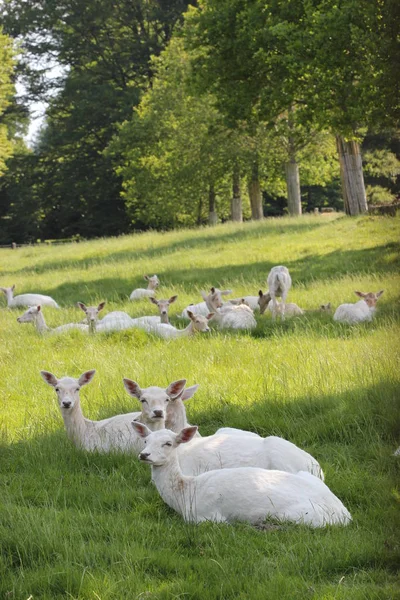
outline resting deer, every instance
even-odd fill
[[[197,432],[197,427],[184,428],[179,434],[166,429],[153,432],[143,424],[132,422],[133,429],[145,440],[145,447],[138,456],[141,461],[151,465],[153,482],[164,501],[182,516],[185,521],[197,523],[204,521],[224,522],[245,521],[255,524],[260,523],[268,517],[315,527],[321,527],[331,524],[348,524],[352,517],[342,503],[321,480],[306,472],[294,474],[281,471],[244,467],[214,470],[209,471],[196,476],[183,475],[180,464],[179,448],[192,440]],[[239,436],[235,436],[236,440],[243,439]]]

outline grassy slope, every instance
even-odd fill
[[[234,288],[235,296],[259,291],[272,264],[287,264],[295,283],[289,299],[310,310],[323,302],[356,301],[353,290],[375,291],[385,288],[375,322],[354,327],[335,324],[329,315],[315,314],[273,325],[267,316],[259,318],[258,329],[250,335],[231,332],[167,342],[134,330],[89,338],[77,332],[40,339],[30,325],[17,325],[18,310],[0,309],[1,346],[0,465],[0,598],[99,600],[196,598],[207,599],[385,599],[400,597],[396,581],[396,566],[399,553],[398,491],[394,488],[400,463],[390,454],[399,443],[399,287],[398,219],[367,218],[349,219],[330,216],[289,219],[163,234],[153,233],[52,248],[28,248],[0,253],[0,285],[17,284],[17,292],[34,291],[53,295],[64,310],[45,309],[49,325],[80,320],[82,315],[73,305],[78,299],[90,303],[106,298],[108,310],[123,309],[132,314],[154,314],[149,302],[128,303],[129,291],[143,284],[142,273],[157,273],[162,281],[159,297],[178,292],[179,300],[172,308],[178,313],[189,301],[198,301],[198,290],[211,285]],[[207,435],[223,424],[286,437],[314,454],[325,470],[327,483],[351,511],[355,522],[348,528],[330,528],[320,531],[286,525],[261,532],[245,524],[188,526],[163,503],[150,483],[149,469],[134,457],[90,455],[76,450],[66,439],[53,391],[40,380],[39,369],[76,376],[90,368],[97,368],[96,380],[81,392],[84,413],[94,419],[137,409],[122,388],[122,376],[137,380],[142,386],[161,385],[182,377],[202,385],[188,407],[189,418]]]

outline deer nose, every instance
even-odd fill
[[[168,313],[166,312],[168,311],[164,310],[160,313],[164,315]]]
[[[71,406],[71,402],[69,401],[63,401],[63,407],[68,408]]]
[[[154,417],[161,418],[163,417],[163,410],[153,410],[153,413]]]
[[[150,454],[151,453],[141,452],[139,455],[139,459],[142,460],[146,460],[147,458]]]

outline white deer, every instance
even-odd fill
[[[206,316],[196,315],[189,311],[187,312],[190,319],[189,325],[184,329],[178,329],[169,324],[161,323],[152,326],[149,330],[152,333],[157,336],[165,339],[169,339],[192,336],[198,333],[209,333],[210,329],[208,324],[209,320],[213,318],[214,313],[211,313]]]
[[[0,291],[1,291],[6,295],[8,307],[12,308],[13,307],[27,306],[42,305],[51,306],[55,308],[60,308],[54,299],[49,296],[33,293],[28,293],[19,295],[14,297],[15,283],[13,286],[8,288],[0,287]]]
[[[246,467],[212,470],[197,476],[186,476],[181,471],[179,450],[186,442],[202,440],[193,440],[198,427],[185,428],[179,434],[168,430],[151,431],[143,424],[133,422],[132,426],[145,441],[145,447],[138,456],[141,461],[151,465],[153,480],[161,497],[167,504],[181,515],[185,521],[198,523],[203,521],[226,522],[245,521],[255,524],[262,523],[267,517],[317,527],[321,527],[331,524],[348,524],[352,517],[342,503],[321,480],[306,472],[294,474],[282,471]],[[236,441],[242,438],[236,435]]]
[[[336,321],[348,323],[356,323],[366,321],[371,321],[375,313],[377,301],[384,292],[384,290],[382,290],[377,293],[366,293],[358,291],[354,293],[362,299],[355,304],[342,304],[337,308],[333,318]]]
[[[203,296],[210,311],[214,313],[214,320],[220,329],[227,328],[248,330],[257,326],[252,309],[242,302],[240,305],[233,305],[228,302],[222,305],[221,305],[219,297],[214,288],[211,288],[210,294]]]
[[[39,334],[47,333],[62,333],[69,330],[74,329],[87,333],[89,332],[89,326],[81,323],[69,323],[51,329],[46,323],[43,312],[40,305],[29,307],[28,309],[24,314],[17,318],[18,323],[33,323]]]
[[[292,284],[292,281],[288,269],[284,266],[275,266],[270,271],[267,279],[268,291],[272,305],[272,316],[275,321],[277,310],[277,306],[276,297],[282,297],[280,312],[281,318],[283,321],[285,317],[285,304],[288,293]],[[261,315],[265,310],[263,302],[263,298],[264,296],[260,290],[259,295],[260,311]]]
[[[186,307],[182,312],[180,317],[185,318],[189,318],[188,311],[198,315],[206,316],[210,312],[206,302],[204,301],[197,304],[192,304]],[[232,293],[232,290],[221,290],[218,288],[212,287],[211,289],[218,299],[217,304],[219,309],[223,305],[222,296],[229,295]],[[207,295],[204,291],[200,291],[202,296],[204,299]]]
[[[143,288],[138,288],[132,291],[130,295],[130,300],[136,300],[147,297],[154,297],[156,288],[159,286],[159,280],[157,275],[152,276],[144,275],[144,280],[148,281],[148,285],[147,289]]]
[[[94,378],[95,370],[91,370],[84,373],[77,379],[69,377],[58,378],[50,372],[40,371],[44,381],[54,388],[57,394],[60,409],[64,422],[68,438],[78,447],[90,451],[110,452],[114,450],[139,452],[143,447],[143,442],[131,426],[132,420],[145,423],[152,430],[164,428],[166,409],[168,401],[181,394],[187,381],[181,380],[172,383],[165,389],[153,386],[142,390],[137,383],[128,379],[124,379],[124,385],[129,394],[136,397],[141,403],[142,411],[118,415],[99,421],[94,421],[84,418],[80,403],[80,389]]]

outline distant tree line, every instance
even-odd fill
[[[89,238],[151,228],[163,229],[284,214],[294,215],[326,206],[345,210],[350,216],[367,211],[367,203],[392,202],[400,193],[399,79],[396,72],[400,61],[399,26],[400,12],[397,0],[289,0],[282,2],[254,0],[88,0],[83,3],[71,0],[6,0],[0,22],[0,244],[77,236]],[[29,103],[40,100],[47,102],[46,121],[31,149],[22,141]],[[25,85],[24,97],[16,99],[15,83],[17,76]],[[59,65],[58,77],[47,77],[53,64]]]

